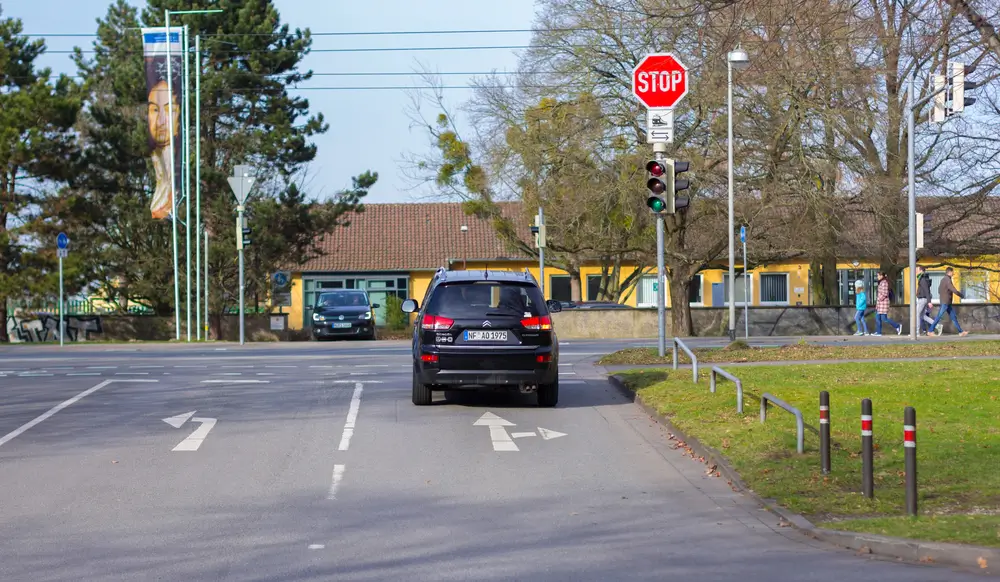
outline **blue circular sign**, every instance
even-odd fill
[[[276,272],[273,276],[274,283],[279,287],[285,287],[288,282],[288,274],[285,272]]]
[[[746,228],[745,226],[741,226],[740,233],[741,242],[746,242]]]
[[[69,242],[69,237],[64,233],[59,233],[57,237],[57,245],[59,249],[64,249],[68,248]]]

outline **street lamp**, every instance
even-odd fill
[[[737,46],[736,50],[727,53],[728,77],[728,91],[727,95],[728,113],[728,234],[729,268],[729,333],[730,341],[735,341],[736,334],[735,329],[736,314],[735,307],[735,282],[734,219],[733,169],[734,165],[733,155],[733,85],[732,76],[733,68],[744,71],[750,64],[749,58],[746,52]]]

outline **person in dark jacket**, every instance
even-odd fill
[[[918,335],[926,335],[926,330],[928,327],[923,324],[933,324],[934,318],[930,317],[930,307],[932,299],[931,284],[931,279],[924,266],[917,266],[917,303],[918,331]]]
[[[964,336],[968,333],[962,329],[958,322],[957,317],[952,305],[953,295],[957,295],[962,298],[965,296],[954,286],[952,279],[954,270],[950,267],[946,269],[945,276],[941,281],[938,289],[940,301],[940,307],[937,316],[931,325],[929,333],[933,333],[943,315],[947,312],[960,335]],[[940,336],[943,332],[943,328],[938,330],[937,335]]]

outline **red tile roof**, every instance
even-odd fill
[[[364,212],[351,216],[351,226],[339,227],[321,241],[319,255],[292,269],[305,272],[328,271],[343,272],[431,270],[448,266],[448,260],[485,260],[494,261],[531,259],[506,248],[489,222],[465,214],[461,203],[411,203],[365,204]],[[1000,249],[1000,225],[996,218],[1000,213],[1000,200],[990,196],[977,205],[955,206],[954,200],[934,197],[921,197],[917,199],[918,210],[927,213],[929,234],[919,256],[945,256],[995,253]],[[874,258],[877,252],[874,218],[871,213],[859,208],[848,208],[838,243],[837,255],[843,259]],[[500,203],[503,213],[522,227],[521,240],[530,240],[531,211],[526,212],[518,201]],[[904,256],[907,242],[906,227],[903,222],[900,240]],[[462,225],[469,226],[466,234],[460,231]],[[775,237],[774,244],[782,244],[780,237]]]
[[[294,269],[307,272],[324,271],[342,271],[420,270],[446,267],[449,259],[488,260],[526,259],[509,251],[496,234],[490,222],[466,215],[460,203],[376,203],[364,205],[364,212],[352,216],[350,226],[337,228],[320,242],[321,254]],[[523,240],[529,240],[529,219],[520,219],[521,205],[517,203],[500,203],[503,213],[524,224]],[[461,225],[469,226],[466,233],[461,232]]]

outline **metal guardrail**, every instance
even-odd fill
[[[693,379],[694,383],[697,383],[699,366],[698,360],[694,353],[678,338],[674,337],[672,341],[673,343],[673,369],[678,369],[678,348],[682,349],[688,356],[691,359],[693,368]]]
[[[797,452],[801,455],[804,451],[804,424],[801,411],[769,393],[764,392],[761,396],[760,401],[760,418],[762,425],[766,419],[767,403],[770,402],[787,411],[794,415],[796,419],[797,431]]]
[[[712,366],[710,374],[710,392],[715,393],[716,391],[716,375],[720,375],[734,383],[737,391],[737,412],[742,414],[744,409],[743,404],[743,388],[740,379],[720,368],[716,366]]]

